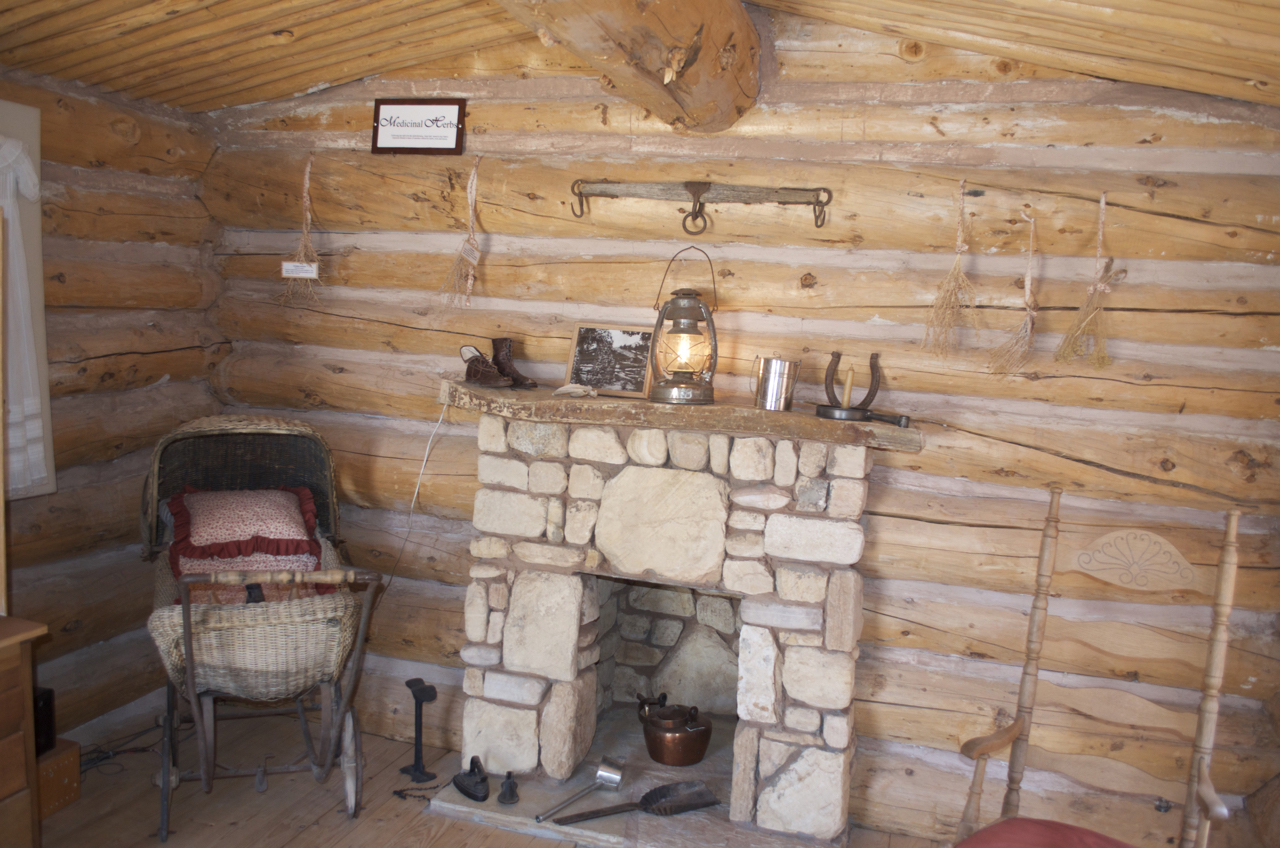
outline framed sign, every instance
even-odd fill
[[[575,327],[572,351],[566,377],[566,382],[588,386],[608,395],[646,398],[651,375],[648,367],[652,328],[602,324],[578,323]]]
[[[372,153],[398,153],[450,155],[461,155],[463,146],[466,100],[454,98],[433,99],[375,99]]]

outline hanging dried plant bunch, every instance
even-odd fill
[[[1009,339],[992,353],[990,361],[990,370],[995,373],[1010,374],[1022,367],[1029,357],[1031,351],[1038,305],[1034,295],[1034,279],[1036,224],[1035,219],[1028,216],[1023,212],[1022,217],[1029,222],[1029,234],[1027,267],[1023,281],[1025,314],[1022,323]]]
[[[289,262],[315,264],[318,270],[319,258],[311,238],[311,214],[310,177],[315,154],[311,153],[305,167],[301,194],[303,214],[303,225],[298,248],[290,258]],[[285,290],[276,298],[277,302],[288,305],[299,299],[305,302],[315,302],[319,299],[314,287],[324,285],[318,277],[314,278],[285,277]]]
[[[448,303],[453,306],[470,306],[476,278],[476,270],[480,257],[480,249],[476,234],[476,211],[478,180],[478,169],[481,157],[476,157],[467,187],[469,228],[467,237],[460,246],[458,253],[442,287],[446,293]]]
[[[1113,258],[1103,260],[1102,251],[1106,212],[1106,192],[1101,195],[1099,210],[1094,282],[1088,288],[1085,301],[1077,312],[1075,320],[1064,336],[1055,353],[1055,361],[1064,362],[1085,356],[1095,368],[1101,369],[1110,364],[1111,360],[1106,349],[1106,315],[1104,305],[1105,295],[1111,293],[1110,284],[1124,280],[1125,270],[1113,271]]]
[[[975,288],[962,269],[962,260],[969,247],[964,240],[965,207],[964,203],[966,180],[960,182],[960,197],[956,239],[956,257],[951,269],[942,281],[928,314],[923,349],[928,352],[947,357],[956,347],[961,323],[974,326],[972,311],[976,300]]]

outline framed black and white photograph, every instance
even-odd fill
[[[565,382],[588,386],[608,395],[643,398],[647,396],[650,377],[648,365],[652,327],[644,327],[578,323],[576,326],[571,357]]]
[[[465,128],[466,100],[457,98],[416,99],[375,99],[372,153],[393,153],[459,155],[463,152],[463,141]]]

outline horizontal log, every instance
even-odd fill
[[[53,688],[56,694],[56,722],[59,735],[112,710],[130,703],[164,684],[166,677],[158,652],[144,627],[95,644],[39,665],[36,670],[37,685]]]
[[[120,170],[155,176],[199,180],[216,146],[209,134],[197,124],[160,118],[121,106],[0,78],[0,98],[39,108],[41,112],[41,156],[46,161],[83,168]]]
[[[46,236],[67,236],[88,240],[196,245],[213,240],[217,227],[199,200],[192,198],[77,189],[45,183],[42,203],[43,231]]]
[[[415,711],[413,699],[405,686],[405,680],[417,677],[431,683],[437,690],[437,700],[423,704],[422,738],[425,745],[456,751],[462,748],[462,714],[466,697],[461,688],[460,674],[452,669],[445,670],[427,663],[391,659],[369,653],[355,700],[363,732],[409,742],[415,739]]]
[[[151,451],[141,450],[110,463],[74,467],[57,473],[57,492],[11,502],[8,509],[6,534],[8,565],[15,569],[66,559],[103,548],[139,542],[139,506]]]
[[[50,307],[74,307],[104,309],[129,308],[160,308],[164,309],[205,308],[211,304],[215,289],[209,273],[197,268],[168,264],[150,264],[82,259],[64,259],[46,256],[43,260],[45,304]]]
[[[821,382],[831,350],[841,350],[852,362],[867,361],[871,353],[881,353],[883,389],[1031,400],[1062,405],[1187,414],[1199,413],[1270,419],[1280,398],[1280,379],[1265,372],[1210,370],[1191,364],[1171,365],[1118,358],[1103,372],[1082,360],[1058,364],[1049,351],[1036,351],[1017,373],[998,379],[990,375],[987,351],[959,353],[945,359],[923,352],[918,342],[809,334],[805,336],[721,331],[717,374],[750,375],[756,355],[777,356],[802,361],[800,381]],[[513,337],[516,359],[567,363],[574,323],[556,316],[437,307],[431,310],[394,300],[331,292],[318,304],[284,306],[265,294],[236,289],[221,299],[215,316],[218,327],[230,338],[258,341],[276,341],[341,348],[455,356],[460,347],[498,337]],[[858,369],[854,382],[864,386],[868,378],[865,369]]]
[[[186,421],[218,413],[222,406],[212,395],[205,381],[167,382],[132,391],[94,393],[57,397],[51,404],[56,468],[62,469],[84,464],[113,460],[155,444],[160,437]]]
[[[35,646],[36,663],[43,663],[145,626],[152,609],[153,564],[143,561],[140,547],[133,545],[35,567],[13,571],[10,614],[48,625],[48,636],[38,640]]]
[[[1046,254],[1093,256],[1099,196],[1108,191],[1108,253],[1120,257],[1280,263],[1280,233],[1269,223],[1273,178],[1183,174],[1142,174],[1122,183],[1114,173],[1017,170],[967,171],[959,168],[771,162],[754,163],[751,185],[826,187],[834,194],[823,229],[813,228],[811,209],[754,205],[710,207],[710,237],[719,241],[822,247],[851,245],[864,249],[901,249],[945,253],[954,250],[958,183],[967,179],[970,250],[987,254],[1021,253],[1027,241],[1021,211],[1041,221],[1039,250]],[[671,238],[678,233],[680,212],[669,203],[639,200],[597,200],[580,220],[571,215],[569,186],[578,178],[624,182],[702,181],[744,185],[736,161],[582,160],[512,158],[481,167],[478,196],[479,224],[486,232],[561,237]],[[330,230],[442,231],[466,229],[464,169],[415,157],[375,161],[360,151],[328,150],[315,157],[311,186],[315,227]],[[259,229],[299,229],[301,217],[295,177],[306,164],[303,150],[220,150],[206,172],[201,196],[212,215],[225,226]]]
[[[416,515],[410,523],[406,516],[392,511],[367,509],[346,505],[341,510],[341,533],[354,566],[412,579],[459,585],[470,583],[469,570],[474,561],[469,552],[470,542],[479,535],[468,521],[440,519],[429,515]]]
[[[717,263],[716,293],[721,313],[754,312],[794,317],[923,325],[944,271],[917,269],[861,271],[854,267],[800,266],[719,257]],[[1175,337],[1180,344],[1257,348],[1270,346],[1280,314],[1280,295],[1259,279],[1256,286],[1222,289],[1163,285],[1154,270],[1149,281],[1132,272],[1122,285],[1116,285],[1107,300],[1108,337],[1163,344]],[[668,260],[622,255],[567,256],[490,253],[482,256],[475,287],[477,295],[513,300],[593,303],[601,307],[649,307]],[[327,285],[421,290],[424,280],[444,278],[455,259],[455,253],[356,250],[323,256],[321,274]],[[1022,275],[979,273],[967,272],[976,290],[974,324],[978,330],[1014,331],[1024,318]],[[1042,271],[1036,281],[1037,333],[1062,333],[1068,331],[1082,300],[1084,281],[1046,278]],[[226,277],[278,281],[282,255],[224,255],[218,264]],[[1215,266],[1202,266],[1206,276],[1215,272]],[[705,277],[691,282],[705,286]],[[975,257],[971,269],[983,260]]]
[[[172,312],[145,310],[94,312],[83,310],[51,310],[46,316],[51,394],[56,397],[91,392],[127,390],[148,386],[164,378],[180,381],[206,377],[230,350],[230,344],[216,329],[209,325],[203,312]]]
[[[446,586],[396,575],[390,581],[370,622],[368,650],[383,656],[429,662],[438,665],[460,667],[464,665],[457,654],[467,641],[463,632],[463,592],[460,587]]]
[[[596,78],[596,73],[590,65],[558,45],[544,47],[536,36],[531,33],[526,37],[502,44],[460,52],[452,55],[419,63],[381,75],[382,80],[391,81],[427,79],[468,79],[498,77],[512,77],[523,79],[566,75]]]

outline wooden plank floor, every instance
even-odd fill
[[[364,806],[357,820],[347,819],[340,773],[331,775],[326,784],[317,784],[308,772],[270,777],[266,793],[256,793],[251,777],[215,781],[212,793],[204,795],[198,782],[183,782],[174,793],[168,848],[417,848],[572,848],[573,843],[533,837],[422,812],[429,792],[415,786],[398,770],[413,761],[412,745],[364,734]],[[152,775],[159,770],[159,730],[146,719],[136,719],[122,726],[108,729],[99,743],[104,749],[141,748],[141,752],[121,754],[84,774],[80,800],[46,819],[43,824],[43,848],[156,848],[160,791],[152,785]],[[224,722],[219,725],[219,761],[232,766],[278,765],[293,761],[304,749],[293,718],[264,718],[247,721]],[[938,848],[927,840],[857,829],[851,833],[850,848]],[[187,731],[179,752],[183,769],[195,767],[195,738]],[[441,749],[426,749],[423,758],[429,764],[449,754]],[[457,756],[442,762],[443,770],[456,768]],[[141,730],[145,734],[133,741],[120,741]],[[407,798],[396,797],[394,790],[407,790]]]

